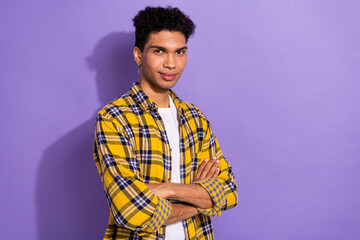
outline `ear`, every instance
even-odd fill
[[[140,65],[141,67],[142,61],[142,54],[141,50],[137,47],[135,46],[133,51],[134,59],[139,67]]]

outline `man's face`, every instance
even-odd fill
[[[180,77],[186,65],[187,58],[186,53],[187,49],[185,36],[179,32],[163,30],[157,33],[151,33],[148,42],[145,44],[143,52],[138,51],[138,54],[141,54],[140,58],[141,66],[141,81],[145,81],[147,85],[157,92],[161,92],[166,91],[175,85]],[[135,58],[136,60],[136,53]]]

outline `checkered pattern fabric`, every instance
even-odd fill
[[[158,106],[140,88],[139,83],[134,83],[129,92],[105,106],[97,115],[95,126],[94,159],[103,184],[110,211],[109,223],[105,233],[104,239],[163,239],[166,234],[165,222],[171,212],[171,203],[167,200],[156,196],[146,187],[145,183],[154,183],[171,182],[171,151],[164,124],[158,112]],[[195,106],[178,98],[171,89],[169,93],[174,102],[178,112],[180,140],[180,163],[181,182],[185,184],[197,183],[207,190],[214,203],[213,208],[207,209],[198,208],[199,214],[182,222],[185,227],[186,239],[214,239],[211,221],[211,217],[220,215],[221,211],[232,208],[237,204],[238,195],[234,176],[229,163],[224,157],[211,127],[204,114]],[[202,161],[214,156],[220,159],[220,172],[217,178],[210,178],[194,182],[195,175]]]

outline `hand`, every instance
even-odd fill
[[[220,162],[220,161],[214,157],[210,160],[206,159],[200,165],[195,177],[194,181],[202,180],[206,178],[213,178],[217,177],[220,171],[220,169],[218,166]]]

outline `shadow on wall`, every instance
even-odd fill
[[[92,154],[93,148],[95,112],[90,119],[63,136],[44,151],[38,170],[35,190],[36,198],[36,210],[38,225],[38,239],[42,240],[87,239],[101,240],[105,232],[109,215],[109,211],[99,174],[98,174]],[[100,105],[96,112],[106,104],[129,90],[132,82],[138,81],[137,68],[132,56],[132,52],[134,40],[134,33],[121,32],[108,34],[97,43],[91,55],[86,60],[91,70],[96,72],[96,83]]]

